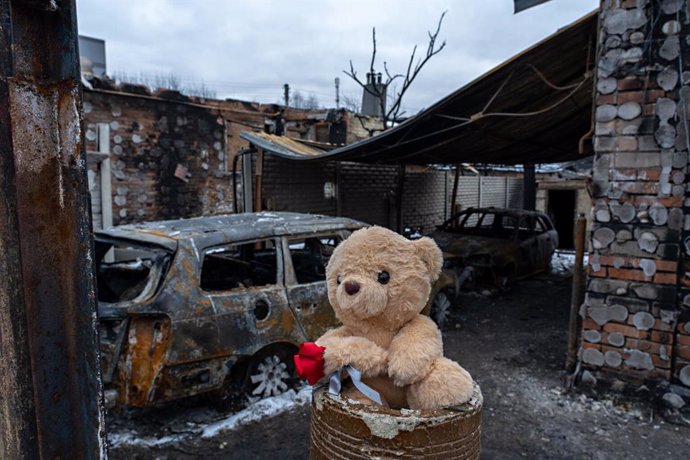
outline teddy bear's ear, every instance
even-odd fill
[[[443,256],[442,252],[433,239],[427,237],[423,237],[418,240],[414,240],[413,243],[418,255],[424,263],[427,266],[432,283],[437,280],[440,275],[443,263]]]

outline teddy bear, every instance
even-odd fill
[[[430,318],[419,313],[425,308],[433,284],[440,275],[443,259],[441,251],[433,240],[426,237],[416,240],[409,240],[391,230],[374,226],[355,231],[335,249],[327,265],[326,274],[329,300],[342,326],[328,331],[315,342],[318,347],[323,347],[323,371],[328,375],[348,365],[360,371],[364,383],[377,391],[390,408],[435,409],[468,401],[473,393],[473,382],[470,374],[455,362],[444,357],[441,332]]]

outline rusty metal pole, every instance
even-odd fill
[[[583,299],[584,276],[583,263],[585,247],[586,224],[586,220],[583,214],[580,214],[576,222],[575,243],[575,262],[573,272],[571,303],[569,323],[568,348],[566,362],[566,371],[573,372],[577,358],[577,349],[579,333],[579,312]]]
[[[254,191],[255,195],[254,200],[254,212],[261,212],[263,209],[262,204],[263,198],[262,194],[263,190],[263,177],[264,155],[264,150],[260,148],[256,156],[255,179],[255,184]]]
[[[0,4],[0,226],[0,369],[2,376],[0,391],[0,458],[92,459],[106,457],[103,408],[97,350],[96,309],[91,219],[81,121],[81,97],[75,1],[30,0],[3,0]]]

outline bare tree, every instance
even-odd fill
[[[194,83],[182,84],[180,77],[172,73],[166,74],[160,73],[149,75],[143,73],[135,74],[130,74],[123,72],[114,72],[112,78],[119,83],[125,83],[145,85],[153,89],[165,89],[177,91],[188,96],[195,96],[210,99],[216,98],[216,92],[207,86],[203,81]]]
[[[360,113],[361,109],[361,102],[357,97],[353,97],[349,95],[342,95],[342,104],[344,108],[351,112],[356,114]]]
[[[320,104],[318,98],[312,93],[305,97],[299,91],[295,91],[291,98],[290,106],[297,109],[310,110],[317,110],[320,108]]]
[[[290,106],[294,108],[301,109],[303,108],[304,102],[304,98],[300,92],[299,91],[295,91],[291,97]]]
[[[436,29],[433,33],[429,30],[428,35],[429,39],[425,55],[417,58],[417,44],[413,49],[405,73],[397,73],[393,74],[389,71],[386,60],[383,63],[385,78],[381,85],[373,84],[368,85],[358,77],[351,59],[349,71],[342,71],[351,78],[366,91],[378,98],[383,121],[383,129],[389,128],[405,114],[401,104],[404,95],[425,64],[435,55],[442,51],[446,45],[445,40],[437,47],[437,41],[446,11],[440,16]],[[373,49],[368,74],[376,75],[375,69],[377,53],[376,30],[372,28],[372,39]],[[385,91],[381,88],[387,88],[399,78],[400,90],[395,89],[390,106],[386,109],[386,102]]]
[[[305,103],[305,109],[312,110],[317,110],[321,107],[318,98],[312,93],[310,93],[307,97]]]

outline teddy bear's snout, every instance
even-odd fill
[[[358,293],[360,289],[360,285],[356,282],[352,281],[347,281],[344,286],[345,290],[348,295],[354,295]]]

